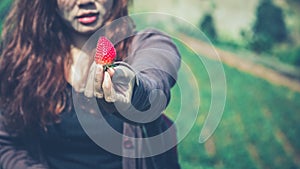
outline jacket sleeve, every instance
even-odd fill
[[[38,152],[29,151],[29,149],[24,147],[27,147],[23,141],[19,137],[15,136],[12,135],[5,131],[4,127],[3,126],[3,119],[0,114],[0,169],[48,169],[48,167],[37,159],[36,157],[36,159],[32,156],[37,156]],[[37,146],[33,141],[30,146],[37,148]]]
[[[130,54],[125,60],[136,72],[136,79],[137,79],[132,98],[132,104],[135,111],[128,111],[128,116],[134,116],[140,118],[137,120],[145,123],[150,122],[157,118],[168,105],[170,98],[170,91],[176,82],[178,70],[180,66],[181,58],[176,46],[171,39],[171,38],[156,30],[148,29],[137,34],[132,43],[132,48]],[[136,112],[138,113],[131,113]]]

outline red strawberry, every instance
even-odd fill
[[[95,62],[98,64],[102,64],[103,66],[107,66],[112,65],[114,60],[115,60],[116,55],[116,51],[113,44],[105,37],[103,36],[101,37],[100,37],[97,44],[96,53],[94,57]]]

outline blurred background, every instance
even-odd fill
[[[180,161],[183,169],[300,169],[300,52],[300,0],[251,0],[247,1],[235,0],[153,0],[149,1],[135,0],[130,8],[131,15],[148,12],[160,12],[181,18],[203,32],[208,38],[197,37],[190,28],[179,25],[174,28],[181,33],[180,37],[186,41],[193,42],[193,47],[188,46],[179,40],[174,39],[178,46],[183,60],[196,75],[199,91],[190,91],[199,93],[201,103],[198,116],[192,129],[178,146]],[[198,56],[205,57],[212,62],[217,61],[206,49],[211,43],[219,54],[226,74],[227,90],[225,109],[220,124],[212,136],[204,143],[198,142],[200,132],[210,107],[211,101],[211,87],[208,74],[201,60],[197,60]],[[175,120],[180,110],[180,86],[176,85],[172,91],[172,98],[166,114]],[[10,0],[0,0],[0,24],[9,9]],[[146,21],[137,19],[137,28],[141,24]],[[179,77],[180,80],[189,81],[184,77]]]
[[[300,168],[300,52],[300,0],[251,0],[247,1],[235,0],[155,0],[149,1],[135,0],[131,10],[132,14],[147,12],[155,12],[166,13],[183,19],[203,31],[212,43],[219,55],[223,64],[227,83],[227,91],[225,109],[220,124],[212,136],[203,144],[198,142],[200,132],[209,110],[211,102],[211,86],[207,72],[203,63],[195,58],[199,56],[209,58],[212,62],[216,59],[207,51],[210,43],[204,37],[195,35],[193,29],[179,25],[174,29],[179,29],[181,40],[188,42],[194,46],[186,46],[181,42],[177,42],[183,60],[191,69],[197,78],[201,103],[198,116],[192,129],[186,137],[178,144],[181,165],[183,169],[295,169]],[[175,86],[172,91],[172,99],[166,113],[175,120],[180,110],[180,86]],[[178,79],[183,80],[184,76]],[[184,114],[189,112],[180,112]]]

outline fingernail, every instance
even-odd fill
[[[102,65],[97,64],[96,71],[96,73],[102,73],[103,72],[103,68]]]
[[[95,97],[99,98],[103,98],[103,94],[101,93],[95,93]]]
[[[80,92],[80,93],[85,91],[85,88],[81,88],[77,91],[79,92]]]

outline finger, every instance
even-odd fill
[[[114,70],[114,76],[112,77],[112,81],[115,85],[115,83],[127,84],[132,80],[133,80],[135,76],[134,72],[130,70],[130,69],[125,66],[121,66],[123,65],[116,67]]]
[[[67,77],[66,75],[67,80],[72,86],[75,91],[80,93],[83,92],[84,92],[85,86],[85,82],[83,82],[81,77],[83,76],[80,76],[80,72],[76,71],[74,64],[73,66],[72,64],[66,73]]]
[[[104,72],[103,70],[103,66],[99,64],[96,64],[96,67],[94,81],[94,96],[98,98],[103,98],[103,92],[102,88],[103,76]]]
[[[115,67],[114,77],[113,75],[112,80],[113,85],[116,94],[115,95],[115,100],[118,101],[125,103],[130,104],[131,102],[132,95],[136,80],[134,71],[133,71],[126,66],[121,65],[117,67]]]
[[[93,86],[94,80],[94,75],[95,67],[93,64],[90,68],[90,69],[87,80],[86,81],[86,85],[84,91],[84,95],[87,97],[93,97],[94,93],[94,84]]]
[[[115,69],[113,68],[108,68],[107,71],[109,74],[111,78],[114,74],[115,72]]]
[[[104,77],[102,86],[105,100],[108,102],[114,102],[114,96],[115,92],[113,88],[113,86],[110,75],[109,74],[106,70],[104,73]]]

